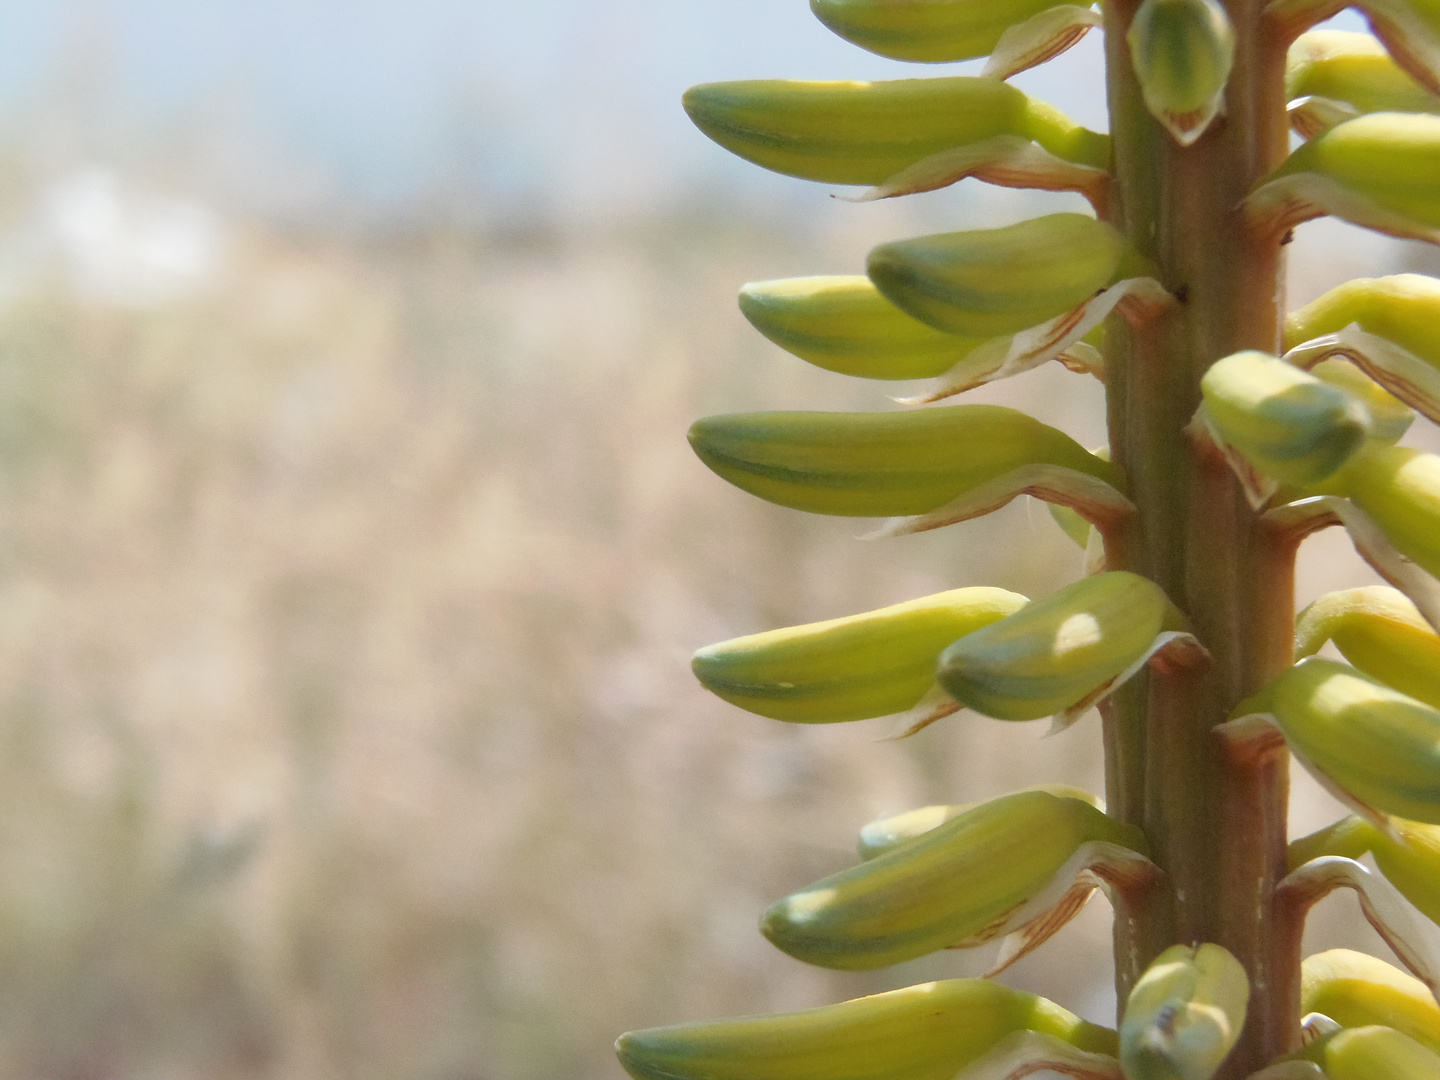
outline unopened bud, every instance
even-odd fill
[[[1293,152],[1274,173],[1262,180],[1246,201],[1247,213],[1257,225],[1281,231],[1308,219],[1329,214],[1391,235],[1432,241],[1440,237],[1440,191],[1434,180],[1440,173],[1440,116],[1384,111],[1360,116],[1319,134]]]
[[[1253,350],[1231,355],[1214,363],[1202,378],[1201,387],[1209,420],[1221,438],[1264,474],[1287,484],[1306,485],[1320,482],[1337,471],[1363,445],[1370,427],[1370,417],[1363,404],[1340,388],[1272,356]]]
[[[914,707],[934,684],[935,659],[949,642],[1019,610],[1027,601],[1022,595],[995,588],[971,586],[853,616],[750,635],[700,649],[691,664],[701,684],[727,701],[756,714],[789,722],[822,723],[855,720],[901,712]]]
[[[1368,448],[1356,456],[1334,480],[1344,494],[1374,520],[1394,548],[1432,575],[1440,576],[1440,457],[1408,447],[1380,446]]]
[[[902,312],[880,294],[871,281],[863,276],[828,276],[747,283],[740,292],[739,307],[751,324],[771,341],[807,362],[831,371],[864,378],[895,380],[927,378],[942,374],[988,339],[963,337],[937,330]]]
[[[975,806],[912,840],[779,901],[764,914],[760,929],[783,952],[807,962],[831,968],[858,970],[887,966],[960,944],[978,944],[998,936],[1008,915],[1046,888],[1083,843],[1100,840],[1135,850],[1145,843],[1139,831],[1105,815],[1088,801],[1034,790],[1019,792]]]
[[[997,0],[979,5],[972,0],[811,0],[811,9],[820,21],[837,35],[869,51],[898,60],[925,62],[945,62],[979,58],[993,52],[1005,30],[1054,6],[1057,0]]]
[[[1084,1021],[1044,998],[983,979],[956,979],[924,984],[800,1012],[678,1025],[626,1033],[615,1044],[620,1063],[635,1080],[797,1080],[802,1077],[823,1077],[827,1080],[884,1080],[891,1077],[950,1078],[1012,1033],[1028,1029],[1049,1035],[1089,1052],[1114,1053],[1115,1033]]]
[[[974,77],[948,77],[877,82],[760,80],[703,84],[686,91],[683,104],[692,121],[708,136],[732,152],[767,169],[810,180],[840,184],[877,185],[930,155],[1007,134],[1031,139],[1062,160],[1103,168],[1109,164],[1109,138],[1081,127],[1052,108],[997,80]]]
[[[1333,641],[1347,661],[1361,671],[1403,693],[1440,709],[1440,638],[1405,594],[1385,586],[1369,586],[1326,594],[1302,611],[1297,619],[1295,654],[1300,659],[1317,653],[1327,640]]]
[[[1076,308],[1138,266],[1122,234],[1089,216],[1066,213],[1033,219],[1008,227],[934,235],[884,244],[871,251],[866,269],[870,278],[888,299],[913,316],[937,328],[965,336],[987,337],[1018,333]]]
[[[1202,135],[1221,108],[1235,52],[1235,31],[1224,8],[1214,0],[1142,0],[1126,36],[1132,63],[1147,108],[1183,147],[1191,145]]]
[[[1197,946],[1175,945],[1165,950],[1153,961],[1131,991],[1120,1029],[1120,1061],[1127,1080],[1210,1080],[1237,1041],[1244,1025],[1249,996],[1249,983],[1243,967],[1225,948],[1208,943]]]
[[[1440,712],[1343,663],[1310,657],[1278,676],[1255,697],[1237,707],[1236,714],[1269,713],[1280,727],[1292,752],[1324,785],[1369,816],[1380,814],[1440,824]]]
[[[1302,965],[1300,1010],[1302,1014],[1322,1013],[1347,1028],[1380,1024],[1396,1029],[1435,1050],[1440,1050],[1440,1009],[1429,989],[1419,979],[1375,957],[1347,949],[1334,949],[1307,957]]]
[[[1064,712],[1106,687],[1145,658],[1162,630],[1179,629],[1182,619],[1158,585],[1136,574],[1117,571],[1104,573],[1077,581],[1001,620],[956,641],[941,654],[937,676],[942,687],[957,700],[983,714],[1004,720],[1032,720]]]
[[[1418,83],[1398,66],[1378,40],[1371,34],[1317,29],[1301,35],[1291,46],[1287,55],[1286,78],[1286,96],[1288,100],[1311,96],[1347,104],[1357,113],[1388,112],[1440,112],[1440,97]]]
[[[700,420],[690,429],[691,446],[708,467],[739,488],[780,505],[821,514],[882,517],[924,514],[985,483],[1025,465],[1046,462],[1092,476],[1120,489],[1125,486],[1119,469],[1087,451],[1067,435],[1017,410],[991,405],[964,405],[887,413],[774,412],[718,416]]]
[[[1440,1077],[1440,1055],[1408,1035],[1389,1027],[1371,1025],[1355,1028],[1345,1028],[1310,1043],[1302,1052],[1302,1056],[1320,1065],[1329,1080],[1435,1080]]]

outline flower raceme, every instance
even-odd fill
[[[1440,423],[1440,281],[1412,273],[1347,282],[1291,314],[1280,309],[1279,252],[1289,229],[1324,214],[1400,237],[1440,242],[1440,4],[1435,0],[1357,0],[1376,36],[1310,29],[1338,10],[1338,0],[1270,0],[1259,7],[1208,0],[1142,0],[1105,9],[1040,0],[810,0],[822,24],[881,56],[924,63],[987,58],[981,74],[869,82],[761,80],[700,85],[684,97],[688,115],[714,142],[767,169],[824,184],[866,186],[859,202],[934,190],[966,180],[1084,196],[1092,209],[882,243],[850,274],[755,282],[740,290],[741,313],[779,348],[830,372],[873,380],[935,379],[899,411],[751,413],[705,418],[690,429],[692,449],[716,475],[759,498],[807,513],[889,519],[876,534],[892,538],[987,514],[1022,493],[1041,498],[1087,554],[1080,578],[1032,601],[1008,590],[970,586],[804,626],[762,630],[698,650],[692,665],[702,684],[733,705],[785,722],[830,723],[902,714],[909,734],[962,707],[998,720],[1052,719],[1063,728],[1103,701],[1111,812],[1080,790],[1054,787],[891,815],[861,831],[861,861],[771,904],[761,929],[784,952],[815,965],[858,971],[999,940],[992,974],[1040,944],[1102,886],[1118,907],[1119,1034],[992,980],[951,979],[795,1013],[651,1029],[621,1036],[620,1062],[638,1080],[1008,1080],[1048,1068],[1085,1080],[1365,1080],[1440,1076],[1440,1013],[1427,987],[1377,960],[1332,951],[1300,964],[1269,939],[1320,892],[1344,884],[1407,966],[1434,986],[1440,974],[1396,889],[1430,920],[1440,919],[1440,456],[1397,444],[1417,414]],[[1110,447],[1092,453],[1065,432],[1010,407],[932,402],[1052,361],[1106,383]],[[1060,52],[1104,21],[1111,135],[1088,129],[1004,80]],[[1338,522],[1391,585],[1330,593],[1301,612],[1290,664],[1286,605],[1289,553],[1309,531]],[[1286,749],[1357,814],[1290,844],[1288,877],[1270,880],[1284,836],[1283,771],[1253,769],[1257,758]],[[1198,234],[1244,266],[1182,249]],[[1188,833],[1190,813],[1239,842]],[[1180,787],[1186,811],[1154,804]],[[1232,815],[1210,805],[1244,788]],[[1330,641],[1350,664],[1315,656]],[[1136,693],[1107,695],[1143,671]],[[1304,140],[1286,154],[1285,123]],[[1383,878],[1353,861],[1370,852]],[[1298,989],[1310,1018],[1290,1015]]]

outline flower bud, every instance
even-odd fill
[[[744,490],[780,505],[821,514],[883,517],[926,513],[989,481],[1025,465],[1043,461],[1091,476],[1118,488],[1124,485],[1118,468],[1090,453],[1063,433],[1011,408],[985,405],[964,405],[902,412],[874,413],[775,412],[708,417],[692,425],[689,437],[696,454],[721,477]]]
[[[1419,979],[1375,957],[1347,949],[1334,949],[1305,958],[1302,967],[1300,1013],[1305,1014],[1316,1012],[1328,1016],[1347,1029],[1380,1024],[1400,1031],[1434,1050],[1440,1051],[1440,1011],[1431,992]]]
[[[1440,1055],[1408,1035],[1389,1027],[1370,1025],[1362,1027],[1342,1029],[1305,1047],[1301,1056],[1320,1065],[1329,1080],[1436,1080],[1440,1075]]]
[[[1250,992],[1246,973],[1238,961],[1224,948],[1208,943],[1197,946],[1175,945],[1165,950],[1153,961],[1131,991],[1120,1028],[1120,1060],[1126,1080],[1210,1080],[1242,1034]]]
[[[1287,54],[1286,81],[1286,100],[1312,96],[1345,103],[1357,113],[1386,112],[1440,112],[1440,97],[1418,83],[1398,66],[1378,40],[1370,34],[1317,29],[1301,35],[1291,46]]]
[[[1177,629],[1183,620],[1158,585],[1138,575],[1117,570],[1082,579],[1022,608],[1014,614],[958,640],[941,654],[937,673],[941,686],[957,700],[983,714],[1005,720],[1033,720],[1066,711],[1104,688],[1145,658],[1162,630]]]
[[[1440,638],[1403,593],[1385,586],[1370,586],[1326,594],[1301,612],[1297,620],[1295,654],[1300,659],[1317,653],[1327,640],[1332,640],[1348,662],[1364,673],[1435,708],[1440,709]]]
[[[757,330],[780,347],[818,367],[856,377],[893,380],[928,378],[942,374],[988,339],[959,336],[934,329],[899,310],[865,276],[834,276],[776,280],[745,284],[740,293],[739,304],[742,313]]]
[[[1435,419],[1440,418],[1440,307],[1440,281],[1415,273],[1348,281],[1288,316],[1285,332],[1286,347],[1297,352],[1339,352],[1351,359],[1386,390]]]
[[[863,860],[871,859],[923,834],[972,809],[979,804],[932,805],[884,817],[871,822],[861,829],[858,844],[858,853]],[[1063,785],[1041,785],[1028,790],[1042,791],[1055,796],[1079,799],[1103,811],[1104,807],[1096,796],[1079,788]]]
[[[1308,219],[1328,214],[1395,236],[1435,241],[1440,235],[1440,191],[1434,180],[1440,173],[1440,116],[1393,112],[1367,114],[1333,127],[1300,146],[1274,173],[1262,180],[1246,201],[1246,212],[1256,225],[1282,231]]]
[[[784,721],[808,723],[848,721],[902,712],[916,705],[934,683],[935,661],[942,649],[955,639],[1017,611],[1028,601],[1021,595],[996,588],[976,587],[958,589],[862,614],[742,637],[698,650],[691,664],[702,685],[722,698],[753,713]]]
[[[1387,832],[1376,830],[1371,842],[1371,850],[1377,866],[1388,881],[1414,906],[1434,922],[1440,922],[1440,826],[1392,817]],[[1435,1048],[1440,1051],[1440,1029],[1436,1029]]]
[[[1440,577],[1440,458],[1408,447],[1378,445],[1359,454],[1333,481],[1351,501],[1371,517],[1394,547],[1430,574]]]
[[[1055,5],[1056,0],[996,0],[979,5],[973,0],[811,0],[811,9],[820,21],[837,35],[869,51],[898,60],[925,62],[945,62],[972,59],[991,54],[1007,28],[1037,15]]]
[[[1255,697],[1237,707],[1236,714],[1268,712],[1279,726],[1292,752],[1323,784],[1371,817],[1377,812],[1440,825],[1440,712],[1344,664],[1312,657],[1283,672]]]
[[[1145,843],[1139,831],[1108,817],[1088,801],[1033,790],[1008,795],[972,808],[920,836],[856,866],[826,878],[772,905],[761,920],[762,933],[782,951],[806,962],[832,968],[858,970],[888,966],[952,946],[984,943],[1009,929],[1004,920],[1048,886],[1083,843],[1100,840],[1136,850]]]
[[[1336,472],[1364,444],[1371,422],[1365,406],[1341,389],[1270,355],[1246,350],[1214,363],[1200,380],[1208,418],[1222,440],[1236,449],[1262,473],[1283,482],[1302,486],[1319,482]]]
[[[1104,168],[1109,164],[1109,137],[1082,128],[1056,110],[997,80],[973,77],[948,77],[877,82],[762,80],[703,84],[686,91],[683,104],[692,121],[710,138],[746,160],[784,174],[827,183],[877,185],[928,156],[1002,135],[1015,135],[1031,139],[1062,160]]]
[[[1132,62],[1147,109],[1183,147],[1191,145],[1203,134],[1221,107],[1235,52],[1234,29],[1224,8],[1214,0],[1143,0],[1134,16],[1126,38]]]
[[[821,1077],[830,1080],[947,1080],[1015,1031],[1031,1030],[1049,1035],[1089,1052],[1114,1053],[1115,1033],[1084,1021],[1044,998],[983,979],[956,979],[924,984],[800,1012],[680,1025],[626,1033],[615,1042],[620,1063],[635,1080],[796,1080]]]
[[[1018,333],[1076,308],[1138,267],[1122,235],[1108,225],[1080,214],[1056,214],[1001,228],[934,235],[884,244],[871,251],[866,272],[882,294],[902,310],[934,327],[964,336],[987,337]]]

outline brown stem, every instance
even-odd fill
[[[1251,974],[1252,1000],[1245,1033],[1219,1074],[1220,1080],[1248,1076],[1298,1040],[1298,961],[1273,900],[1274,886],[1285,873],[1287,774],[1284,756],[1246,763],[1228,757],[1211,733],[1237,703],[1290,663],[1293,546],[1273,541],[1222,460],[1196,451],[1183,433],[1200,399],[1199,378],[1213,361],[1244,348],[1278,353],[1283,322],[1282,251],[1277,241],[1248,232],[1238,208],[1253,183],[1278,165],[1287,151],[1283,41],[1263,24],[1259,0],[1229,0],[1227,8],[1236,30],[1237,50],[1223,114],[1191,148],[1180,148],[1146,112],[1130,64],[1125,36],[1136,0],[1112,0],[1106,11],[1109,92],[1117,177],[1115,219],[1182,304],[1151,327],[1132,330],[1113,318],[1107,328],[1107,380],[1112,456],[1127,472],[1137,510],[1135,540],[1127,552],[1107,553],[1107,566],[1138,571],[1160,584],[1186,615],[1215,662],[1200,669],[1149,675],[1144,685],[1116,699],[1106,723],[1111,811],[1142,828],[1172,885],[1171,903],[1154,903],[1129,925],[1116,924],[1117,984],[1123,996],[1142,964],[1171,943],[1209,941],[1228,947]]]

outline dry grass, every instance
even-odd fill
[[[801,730],[742,715],[696,688],[686,666],[693,647],[742,632],[856,611],[964,583],[993,583],[1039,595],[1075,573],[1080,558],[1041,511],[1016,505],[989,522],[885,544],[856,544],[856,522],[805,519],[728,490],[684,450],[685,426],[704,412],[782,406],[883,408],[882,391],[809,370],[756,338],[725,300],[754,267],[802,261],[785,237],[762,227],[718,229],[698,220],[651,232],[581,236],[417,236],[384,242],[286,236],[258,229],[237,238],[227,272],[208,293],[137,311],[82,303],[56,283],[11,302],[0,326],[0,1076],[42,1079],[486,1080],[619,1077],[608,1047],[618,1030],[702,1016],[802,1006],[979,967],[982,959],[955,953],[867,977],[818,971],[779,956],[753,930],[769,901],[847,862],[854,830],[873,814],[928,802],[988,797],[1029,782],[1097,782],[1098,736],[1093,722],[1041,743],[1037,729],[961,717],[899,744],[884,723]],[[1013,979],[1104,1018],[1107,912],[1097,909]],[[1059,371],[1034,374],[982,397],[1028,403],[1088,441],[1098,441],[1098,388]]]

